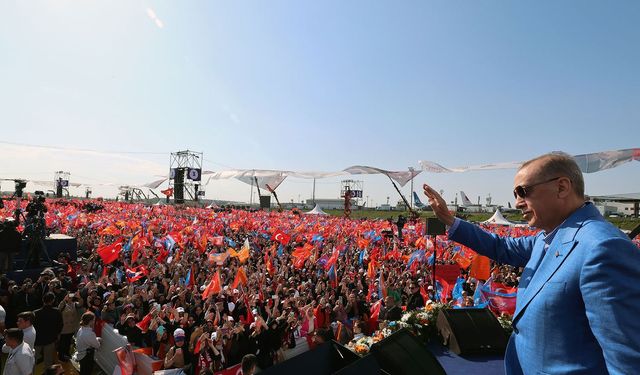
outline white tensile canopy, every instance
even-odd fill
[[[310,211],[305,213],[305,214],[316,215],[329,215],[323,211],[319,206],[316,202],[316,204],[315,207]]]
[[[499,208],[498,207],[492,217],[487,220],[482,222],[482,224],[502,225],[515,226],[516,226],[516,224],[506,219],[502,214]]]

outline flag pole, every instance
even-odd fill
[[[433,301],[435,302],[436,298],[436,294],[437,290],[436,285],[436,273],[437,253],[437,241],[432,241],[434,249],[433,256],[432,275],[433,295]],[[429,239],[431,239],[431,236],[428,236]]]

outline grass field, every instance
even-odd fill
[[[398,217],[399,214],[409,218],[410,212],[406,211],[379,211],[370,209],[368,210],[356,210],[352,211],[351,218],[358,219],[364,218],[371,219],[384,219],[393,218],[394,222]],[[631,230],[640,224],[640,219],[636,218],[606,218],[620,229]],[[466,214],[465,218],[470,221],[477,222],[483,221],[488,219],[494,214],[490,213],[479,213],[477,214]],[[522,214],[504,214],[505,218],[511,221],[522,221]],[[343,216],[343,210],[324,210],[329,214],[335,216]],[[433,212],[423,212],[419,212],[421,218],[434,217]]]

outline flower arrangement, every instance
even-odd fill
[[[368,353],[370,349],[374,342],[373,337],[364,336],[359,339],[353,340],[348,343],[347,347],[355,353],[360,355],[364,355]]]
[[[390,336],[395,332],[403,328],[408,330],[425,341],[429,341],[437,336],[436,321],[439,311],[449,306],[442,303],[432,303],[423,309],[415,310],[405,313],[399,321],[393,321],[387,322],[385,327],[376,331],[372,336],[365,336],[357,340],[353,340],[346,346],[359,355],[364,355],[368,353],[372,345]]]
[[[510,336],[513,331],[512,322],[512,316],[511,316],[507,314],[500,314],[502,315],[498,316],[498,320],[505,332]]]
[[[372,345],[390,336],[395,332],[403,328],[408,330],[421,339],[426,342],[437,338],[438,334],[436,325],[436,321],[440,310],[451,307],[450,305],[442,303],[431,303],[423,309],[414,310],[404,313],[399,321],[392,321],[386,322],[384,328],[378,330],[371,336],[366,336],[348,343],[347,347],[354,352],[362,356],[368,353]],[[513,330],[512,323],[512,316],[505,314],[498,316],[498,320],[507,334],[511,334]]]

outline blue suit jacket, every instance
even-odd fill
[[[559,228],[548,249],[544,251],[544,234],[520,238],[504,238],[491,234],[472,224],[462,221],[449,235],[452,240],[459,242],[496,261],[525,268],[521,276],[517,297],[517,305],[513,320],[514,331],[510,339],[505,357],[506,374],[640,374],[640,250],[619,230],[604,219],[593,205],[588,203],[573,213]]]

